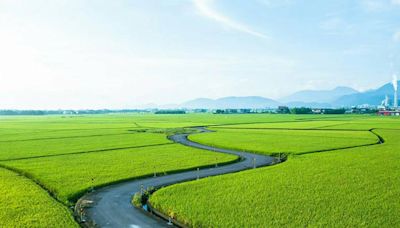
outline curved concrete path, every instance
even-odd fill
[[[236,172],[256,167],[271,165],[277,160],[273,157],[225,149],[216,148],[209,146],[193,142],[187,139],[189,134],[179,134],[168,137],[170,140],[188,146],[217,152],[237,155],[243,158],[240,162],[214,168],[202,169],[199,172],[196,170],[163,176],[131,181],[102,188],[86,195],[81,198],[79,202],[86,202],[90,206],[84,209],[85,220],[92,225],[100,227],[122,227],[139,228],[137,227],[147,228],[168,227],[165,221],[134,207],[131,203],[131,198],[136,192],[140,192],[142,184],[144,188],[153,187],[158,187],[170,185],[177,183],[196,179],[198,174],[200,178]],[[201,132],[210,132],[204,128],[198,127]]]

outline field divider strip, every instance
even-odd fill
[[[215,128],[227,130],[231,129],[234,130],[283,130],[302,131],[300,130],[307,131],[344,131],[355,132],[370,131],[367,129],[334,129],[316,128],[275,128],[267,128],[269,127],[261,128],[248,128],[230,127],[219,127],[209,126]]]
[[[307,151],[294,154],[289,152],[284,152],[280,153],[278,152],[274,152],[268,155],[275,156],[279,154],[283,154],[286,156],[290,155],[297,156],[310,154],[328,152],[340,150],[344,150],[362,147],[372,146],[382,144],[386,141],[380,136],[380,135],[375,132],[374,133],[375,128],[372,129],[366,130],[355,130],[356,132],[360,131],[365,132],[369,132],[375,136],[377,140],[377,142],[369,143],[358,145],[341,147],[325,149],[321,150]],[[282,130],[293,130],[316,131],[317,131],[321,129],[282,129]],[[217,147],[229,150],[241,150],[243,149],[236,148],[232,148],[220,146]],[[245,150],[248,152],[259,154],[262,152],[251,150]],[[321,130],[330,131],[340,131],[342,130],[322,129]],[[212,147],[216,147],[218,145],[205,144],[203,145],[207,145]],[[281,127],[278,129],[270,129],[273,130],[281,130]],[[257,128],[256,130],[265,130],[263,129]],[[231,129],[229,128],[219,128],[222,129]],[[211,130],[208,132],[217,132],[215,131],[211,131]],[[237,128],[240,129],[245,129],[243,128]],[[348,131],[352,131],[350,130],[345,130]],[[358,139],[362,139],[364,138],[360,138]],[[195,142],[198,143],[200,142]]]
[[[38,131],[28,132],[31,133],[40,133],[47,132],[45,133],[51,132],[55,132],[72,131],[78,131],[95,130],[124,130],[122,129],[128,130],[133,129],[131,130],[137,129],[134,127],[123,127],[119,128],[96,128],[92,129],[88,128],[76,129],[39,129]],[[12,133],[1,135],[0,136],[11,136],[15,135],[26,134],[25,132],[15,132],[17,133]],[[11,130],[15,128],[2,128],[5,129],[9,129]]]
[[[38,138],[27,139],[15,140],[8,140],[0,141],[0,143],[7,142],[20,142],[33,141],[50,140],[66,139],[81,138],[94,137],[111,136],[125,135],[136,134],[134,133],[118,133],[114,134],[103,134],[87,135],[75,136],[57,137]]]
[[[35,159],[53,157],[63,156],[74,155],[85,154],[96,153],[109,152],[119,150],[124,150],[140,148],[153,147],[169,145],[175,144],[172,142],[166,142],[168,143],[154,144],[137,146],[121,147],[117,148],[113,148],[94,150],[84,151],[69,153],[57,154],[49,155],[45,155],[28,157],[18,158],[6,159],[0,160],[0,162],[18,161],[21,160]]]
[[[211,127],[228,126],[243,125],[260,124],[266,124],[283,123],[297,123],[302,122],[300,123],[307,122],[311,122],[314,120],[307,120],[309,121],[303,120],[294,120],[292,121],[270,121],[252,122],[235,123],[219,124],[211,124],[203,126],[192,126],[192,128],[201,127]]]
[[[374,129],[366,130],[376,136],[378,141],[374,143],[365,144],[352,146],[345,147],[333,148],[329,149],[312,151],[299,153],[295,154],[296,156],[299,155],[304,155],[316,153],[331,152],[331,151],[344,150],[356,148],[366,147],[370,146],[379,145],[385,143],[385,140],[380,135],[375,132],[374,133]]]

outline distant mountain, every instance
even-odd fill
[[[179,105],[171,104],[169,105],[159,106],[152,104],[147,105],[148,107],[166,109],[186,108],[189,109],[240,109],[251,108],[249,109],[275,108],[281,105],[285,105],[289,107],[331,108],[340,107],[348,107],[366,104],[373,105],[379,105],[386,95],[388,95],[392,104],[394,90],[391,83],[388,83],[377,89],[364,92],[360,92],[348,87],[338,87],[332,90],[310,90],[300,91],[293,94],[278,101],[258,96],[234,97],[225,97],[217,99],[201,98],[191,100]]]
[[[338,87],[332,90],[308,90],[300,91],[288,96],[281,99],[280,98],[280,102],[287,103],[292,103],[299,102],[304,103],[307,107],[306,103],[316,104],[325,103],[330,103],[345,95],[348,95],[358,93],[358,91],[348,87]]]
[[[250,109],[259,108],[276,107],[280,105],[280,103],[274,100],[262,97],[256,96],[250,96],[246,97],[228,97],[220,98],[215,100],[206,98],[199,98],[194,100],[188,101],[180,105],[183,108],[188,108],[192,109],[196,108],[215,109],[227,109],[232,108],[230,109],[252,108]]]
[[[386,95],[388,95],[392,104],[393,100],[394,90],[392,83],[388,83],[383,86],[375,90],[370,90],[365,92],[348,95],[343,96],[337,99],[333,102],[331,103],[335,106],[352,106],[365,104],[374,105],[380,105],[382,101],[383,100],[384,100]]]
[[[318,108],[332,108],[332,104],[328,103],[324,103],[310,102],[303,102],[298,101],[294,102],[289,102],[285,104],[287,106],[291,108],[297,107],[301,107]]]
[[[215,100],[206,98],[196,98],[198,99],[191,100],[186,102],[182,104],[181,103],[181,107],[186,108],[196,108],[213,109],[215,106]]]

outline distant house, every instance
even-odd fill
[[[351,112],[349,113],[358,114],[370,114],[377,113],[377,109],[373,107],[366,107],[360,106],[358,107],[353,107],[351,108]]]
[[[312,109],[312,113],[315,114],[323,114],[323,110],[318,108],[316,109]]]
[[[393,111],[387,110],[380,110],[379,112],[378,110],[378,115],[385,116],[400,116],[400,110]]]

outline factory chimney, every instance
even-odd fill
[[[397,75],[393,75],[393,82],[392,82],[394,89],[394,99],[393,106],[396,110],[398,107],[398,84]]]

